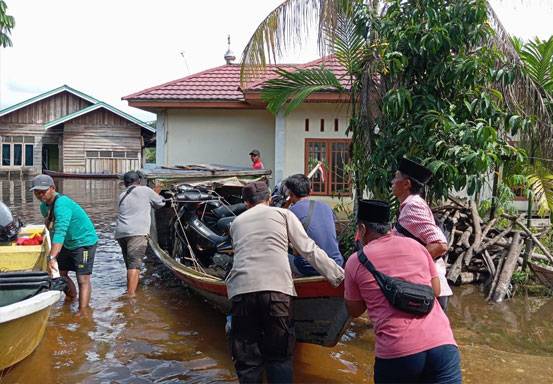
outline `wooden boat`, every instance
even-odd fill
[[[30,235],[34,233],[40,233],[45,238],[42,245],[17,246],[11,245],[0,247],[0,277],[6,280],[8,276],[15,279],[14,285],[8,289],[3,289],[9,284],[0,285],[0,301],[7,305],[0,306],[0,371],[19,362],[32,353],[43,338],[51,307],[61,296],[61,291],[42,291],[37,294],[37,284],[40,280],[44,281],[45,273],[39,273],[47,271],[47,256],[50,250],[50,244],[48,232],[44,226],[25,226],[19,235]],[[10,272],[28,272],[16,274]],[[17,299],[18,294],[23,299]]]
[[[120,175],[112,173],[88,173],[84,172],[80,173],[74,173],[62,172],[47,170],[43,170],[43,173],[48,175],[52,177],[63,178],[76,178],[95,179],[99,179],[103,178],[110,179],[115,179],[120,177]]]
[[[326,346],[335,346],[349,322],[349,318],[343,298],[343,285],[337,288],[332,287],[323,277],[306,277],[294,279],[295,287],[298,295],[294,303],[294,320],[296,337],[298,341]],[[171,257],[160,247],[156,241],[150,238],[149,243],[154,254],[168,269],[188,287],[209,301],[224,313],[229,313],[230,303],[227,298],[227,292],[225,282],[221,278],[200,272],[193,268],[182,264]]]
[[[553,267],[544,265],[543,264],[539,264],[535,262],[529,261],[528,264],[537,277],[543,284],[553,290]]]

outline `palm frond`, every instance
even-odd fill
[[[355,4],[360,5],[364,4],[364,0],[286,0],[269,14],[259,25],[246,45],[242,54],[241,83],[243,87],[250,79],[255,78],[262,74],[267,64],[277,62],[284,52],[294,48],[301,48],[306,36],[310,35],[317,28],[317,41],[321,57],[334,51],[327,38],[328,32],[334,29],[338,22],[338,14],[343,12],[345,8],[352,8]],[[380,0],[369,0],[369,4],[380,3]]]
[[[523,46],[520,52],[521,57],[526,67],[524,67],[530,78],[546,92],[551,93],[553,92],[553,35],[548,41],[541,41],[539,37]]]
[[[315,92],[328,91],[333,91],[346,92],[346,90],[342,85],[333,72],[323,67],[319,68],[299,69],[295,71],[289,71],[277,68],[276,72],[279,76],[279,78],[272,79],[266,82],[261,95],[262,99],[267,102],[267,108],[270,112],[275,113],[282,111],[286,114],[288,114],[300,105],[310,95]]]
[[[530,197],[534,199],[537,204],[538,208],[538,214],[543,215],[549,212],[553,209],[553,175],[549,174],[545,175],[535,174],[530,174],[528,177],[528,187],[531,192]]]
[[[528,141],[537,140],[541,154],[546,157],[553,157],[553,127],[551,123],[551,116],[548,107],[553,101],[553,99],[547,93],[542,93],[539,87],[530,77],[526,72],[521,59],[509,34],[504,27],[492,7],[488,1],[488,17],[491,25],[495,32],[492,39],[486,44],[497,48],[505,55],[506,61],[514,64],[514,80],[511,82],[498,82],[496,85],[502,94],[507,105],[512,112],[519,115],[531,118],[535,121],[535,128],[522,133],[521,141]]]

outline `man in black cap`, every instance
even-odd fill
[[[416,162],[402,158],[392,183],[392,191],[400,202],[400,211],[397,223],[395,228],[396,234],[411,237],[424,245],[430,254],[436,261],[436,265],[440,278],[441,291],[439,301],[444,311],[447,309],[448,298],[452,295],[452,291],[448,284],[446,277],[446,265],[442,257],[448,250],[447,240],[440,228],[436,225],[432,211],[426,202],[420,195],[425,185],[432,176],[432,172],[427,168]]]
[[[249,154],[250,158],[252,162],[252,168],[257,170],[262,169],[264,169],[264,165],[261,160],[260,153],[260,151],[256,149],[253,149]]]
[[[269,206],[270,194],[266,182],[260,181],[247,184],[242,191],[242,197],[248,209],[234,220],[230,229],[234,250],[234,259],[232,268],[226,280],[228,298],[231,300],[231,324],[230,339],[232,355],[238,378],[241,383],[261,383],[264,369],[269,383],[292,383],[292,357],[295,339],[291,322],[292,318],[291,298],[296,295],[288,258],[288,247],[289,243],[323,276],[334,286],[338,286],[343,280],[343,270],[322,250],[307,235],[298,218],[289,210]]]
[[[164,199],[159,194],[160,190],[160,186],[156,186],[153,190],[145,186],[140,185],[141,180],[139,174],[133,170],[125,173],[123,178],[124,184],[127,189],[121,193],[118,199],[118,215],[116,223],[115,238],[121,247],[127,270],[127,293],[129,297],[135,296],[139,281],[139,276],[142,263],[148,244],[146,235],[150,234],[151,216],[151,208],[159,208],[165,205]]]
[[[360,261],[358,256],[356,252],[348,258],[345,268],[344,295],[348,311],[352,317],[359,317],[366,311],[374,327],[375,339],[374,383],[461,383],[461,376],[459,352],[447,317],[438,305],[434,305],[431,311],[423,316],[404,312],[392,306],[383,293],[372,274]],[[387,203],[375,200],[360,200],[358,204],[357,221],[357,231],[363,246],[363,253],[372,263],[376,270],[389,276],[417,284],[431,285],[436,295],[440,291],[440,285],[434,262],[424,246],[412,239],[391,234],[389,219],[390,211]]]

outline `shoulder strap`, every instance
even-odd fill
[[[134,186],[129,187],[126,192],[124,196],[123,196],[119,202],[119,207],[120,207],[122,203],[125,199],[132,191],[132,190],[136,188],[136,185],[132,185]]]
[[[313,215],[316,202],[313,200],[309,200],[309,205],[307,215],[304,221],[302,221],[302,224],[305,230],[306,231],[307,231],[309,227],[312,220]]]
[[[399,223],[399,220],[395,225],[395,229],[400,233],[405,236],[415,240],[421,244],[422,245],[426,247],[426,243],[414,235]]]
[[[59,193],[57,193],[51,206],[49,210],[48,215],[46,221],[46,226],[50,231],[51,229],[51,224],[53,223],[54,219],[54,209],[56,201],[63,195]]]
[[[369,261],[364,252],[362,247],[357,253],[358,258],[361,264],[365,266],[365,267],[374,277],[376,281],[380,288],[384,291],[385,289],[384,275],[376,269],[370,260]]]

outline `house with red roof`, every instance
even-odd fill
[[[350,184],[344,168],[349,159],[349,148],[350,140],[345,134],[349,119],[348,96],[331,91],[314,93],[298,108],[288,115],[280,113],[275,116],[266,110],[266,105],[260,96],[266,81],[276,77],[276,65],[269,65],[263,74],[245,86],[240,85],[240,65],[231,63],[234,57],[225,56],[226,64],[143,90],[124,97],[131,106],[155,113],[157,117],[156,134],[156,156],[158,165],[171,166],[198,163],[210,163],[243,166],[250,166],[249,152],[253,149],[259,149],[265,168],[272,169],[275,183],[294,173],[307,173],[321,161],[324,171],[316,173],[312,180],[314,194],[330,196],[350,193]],[[334,71],[338,78],[345,78],[345,71],[333,57],[329,56],[301,65],[286,64],[277,66],[289,70],[324,66]]]
[[[147,124],[104,102],[66,85],[51,90],[6,108],[0,111],[0,173],[17,173],[34,175],[48,170],[67,173],[112,173],[118,174],[143,167],[143,150],[154,138],[155,129]]]

